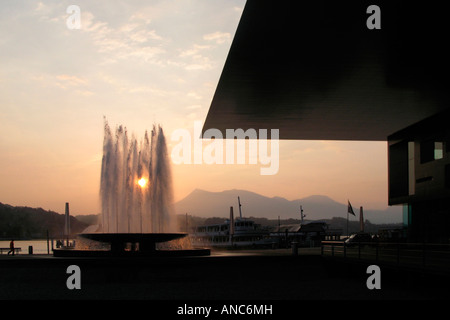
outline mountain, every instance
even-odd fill
[[[65,225],[65,215],[50,211],[47,211],[41,208],[36,208],[13,206],[6,204],[0,203],[0,238],[13,238],[17,239],[30,238],[46,238],[48,233],[50,237],[62,237]],[[70,222],[71,232],[75,234],[80,232],[86,228],[88,224],[80,221],[70,215]]]
[[[300,204],[302,207],[307,220],[311,220],[330,219],[334,217],[347,217],[347,204],[343,204],[335,201],[327,196],[319,195],[315,195],[291,201],[281,197],[267,197],[250,191],[233,189],[220,192],[212,192],[196,189],[183,199],[175,203],[175,209],[177,214],[183,214],[188,213],[189,215],[203,217],[229,217],[230,206],[233,206],[234,214],[235,217],[239,216],[238,196],[240,197],[242,214],[243,217],[255,217],[273,219],[277,219],[279,215],[281,219],[300,219]],[[368,220],[372,223],[382,224],[385,223],[397,223],[402,221],[402,210],[400,206],[388,207],[384,210],[372,210],[369,208],[364,208],[364,220]],[[353,207],[356,217],[350,215],[349,220],[359,220],[359,208]]]

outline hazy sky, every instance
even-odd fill
[[[172,133],[182,128],[193,132],[195,122],[205,119],[245,3],[240,0],[113,1],[29,1],[9,0],[0,3],[0,203],[38,207],[63,213],[65,202],[70,202],[71,214],[99,213],[99,191],[104,115],[112,127],[122,124],[139,138],[155,123],[164,127],[170,150],[179,142],[170,140]],[[180,200],[196,188],[215,191],[239,188],[270,196],[279,196],[292,200],[316,194],[326,195],[343,204],[349,199],[355,207],[382,209],[387,208],[387,142],[279,141],[279,169],[276,175],[260,175],[261,164],[172,164],[175,200]],[[72,4],[80,8],[81,25],[79,29],[70,29],[66,23],[73,15],[66,10]]]

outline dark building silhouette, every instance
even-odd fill
[[[423,120],[388,137],[389,149],[389,203],[393,205],[398,204],[406,204],[404,210],[404,221],[408,226],[408,238],[413,241],[440,242],[448,242],[450,238],[450,150],[450,128],[448,123],[450,118],[450,112],[447,111]]]
[[[387,141],[389,153],[389,205],[405,205],[405,222],[408,226],[408,236],[411,241],[449,241],[449,179],[448,128],[449,48],[446,44],[449,29],[445,10],[436,2],[417,3],[397,1],[286,1],[248,0],[240,21],[207,116],[203,130],[217,128],[225,134],[225,129],[265,129],[278,128],[281,139]],[[380,29],[369,29],[366,22],[373,14],[367,9],[372,5],[378,5]]]

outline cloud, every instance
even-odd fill
[[[38,2],[34,10],[34,13],[37,14],[49,14],[51,12],[51,8],[42,2],[40,2],[42,1]]]
[[[207,34],[203,36],[203,39],[209,41],[215,41],[217,44],[221,44],[227,42],[231,40],[231,34],[227,32],[221,32],[217,31],[217,32]]]
[[[64,90],[71,89],[75,88],[78,92],[84,95],[92,95],[92,92],[84,89],[88,86],[89,82],[86,78],[81,77],[73,75],[65,74],[54,75],[42,73],[38,75],[30,75],[29,79],[37,83],[43,87],[50,87],[54,86]]]
[[[191,110],[200,109],[202,108],[202,105],[197,104],[195,105],[190,105],[186,107],[187,110]]]
[[[199,100],[203,98],[202,96],[197,93],[193,91],[189,91],[191,92],[187,93],[187,97],[197,99],[195,100]]]
[[[208,50],[215,47],[211,45],[206,45],[194,44],[188,48],[182,51],[179,55],[180,58],[187,59],[182,64],[185,70],[191,71],[196,70],[210,70],[214,68],[214,64],[209,57],[202,54],[203,51]]]
[[[198,54],[202,51],[207,49],[211,49],[213,47],[210,45],[203,45],[195,44],[190,48],[182,51],[179,56],[181,57],[198,56]]]
[[[71,75],[61,74],[63,75],[58,75],[57,74],[56,79],[60,80],[60,82],[65,84],[68,86],[76,86],[85,85],[87,84],[87,80],[86,79]]]
[[[209,56],[203,55],[204,51],[214,49],[218,47],[218,45],[230,41],[231,37],[231,34],[227,32],[218,32],[209,33],[202,36],[203,40],[209,42],[206,44],[194,44],[187,49],[183,50],[179,55],[180,58],[190,58],[190,61],[184,64],[184,69],[189,71],[202,70],[211,70],[215,68],[216,64],[211,60]]]
[[[157,56],[166,52],[160,44],[164,39],[153,29],[149,29],[149,23],[142,24],[134,22],[136,18],[135,14],[130,18],[128,22],[117,27],[112,27],[107,23],[102,21],[98,21],[91,12],[83,12],[82,17],[82,30],[90,35],[92,40],[93,45],[97,48],[97,52],[103,54],[107,55],[102,63],[114,63],[121,60],[134,59],[138,59],[144,62],[153,62],[159,64]]]
[[[150,93],[154,95],[165,97],[170,96],[176,94],[172,91],[165,90],[152,86],[136,86],[132,87],[130,86],[127,90],[128,93]]]
[[[208,60],[210,59],[206,58],[205,59],[205,63],[195,63],[187,64],[185,67],[185,69],[189,71],[202,70],[210,70],[214,68],[214,66]]]

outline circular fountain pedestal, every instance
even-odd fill
[[[202,248],[198,249],[161,250],[157,250],[156,244],[182,238],[188,235],[185,233],[84,233],[77,236],[95,241],[110,244],[111,250],[86,250],[66,249],[54,250],[54,256],[189,256],[210,255],[210,250]],[[127,244],[131,244],[134,249],[132,250],[126,250]]]
[[[81,237],[100,242],[109,243],[111,246],[111,252],[118,253],[125,250],[124,249],[127,243],[138,244],[139,252],[144,253],[155,252],[157,243],[167,242],[173,240],[185,237],[188,234],[184,233],[113,233],[88,233],[86,234],[80,234]]]

